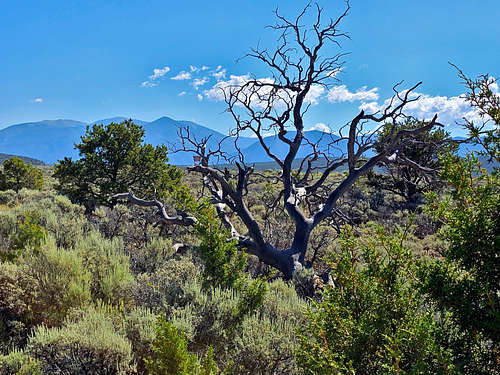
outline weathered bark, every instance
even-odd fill
[[[339,45],[339,39],[348,36],[338,30],[338,25],[350,9],[349,2],[344,13],[322,25],[322,8],[316,7],[316,21],[306,33],[302,25],[302,18],[309,9],[309,4],[296,19],[291,21],[276,13],[278,24],[272,28],[281,32],[280,43],[274,51],[255,49],[248,55],[263,63],[274,72],[273,79],[269,80],[250,79],[241,86],[227,88],[223,91],[228,111],[233,117],[236,127],[232,132],[238,150],[238,139],[241,134],[252,132],[268,157],[276,162],[281,170],[279,181],[281,188],[279,196],[282,206],[295,226],[291,246],[286,249],[276,249],[265,237],[258,223],[247,206],[245,199],[248,189],[250,176],[255,173],[252,167],[245,164],[245,155],[239,152],[236,172],[218,168],[217,161],[221,159],[232,162],[232,158],[224,154],[221,147],[211,149],[208,145],[208,138],[197,140],[191,136],[188,129],[181,130],[182,151],[189,151],[199,156],[202,163],[187,168],[188,172],[202,175],[204,189],[208,190],[222,222],[231,232],[232,237],[238,240],[240,246],[263,262],[281,271],[287,279],[304,266],[311,234],[315,228],[333,213],[341,197],[358,179],[405,144],[405,140],[420,132],[427,131],[437,125],[437,116],[420,128],[409,130],[396,130],[396,123],[406,116],[402,113],[406,105],[418,99],[413,93],[420,83],[402,92],[397,91],[398,84],[394,88],[395,94],[387,107],[373,114],[366,114],[363,110],[347,124],[347,134],[343,137],[341,128],[339,140],[331,137],[328,149],[340,148],[344,141],[348,148],[340,156],[335,156],[322,150],[319,144],[308,139],[304,130],[304,116],[311,103],[307,101],[307,96],[315,86],[328,87],[330,81],[338,82],[334,75],[342,69],[343,52],[326,58],[320,53],[327,42]],[[366,122],[371,122],[378,129],[387,123],[394,124],[383,150],[367,160],[364,156],[368,150],[375,150],[376,142],[374,138],[376,131],[369,133],[362,131]],[[158,207],[160,217],[168,223],[176,222],[183,225],[193,225],[194,218],[172,218],[167,216],[163,206],[157,201],[142,201],[129,194],[120,194],[135,204]],[[269,131],[273,131],[287,149],[286,157],[280,159],[263,140]],[[348,175],[335,187],[327,188],[326,184],[329,176],[342,166],[348,166]],[[314,150],[302,161],[298,171],[293,171],[292,164],[305,142]],[[238,234],[223,207],[226,207],[241,220],[248,232],[244,235]],[[325,160],[326,164],[321,170],[313,164],[320,158]],[[286,137],[289,129],[295,132],[293,139]],[[304,202],[309,206],[307,212],[300,205]],[[312,196],[315,201],[321,200],[321,204],[312,203]],[[280,206],[276,200],[272,206]]]
[[[193,226],[196,222],[196,218],[187,215],[171,216],[168,215],[164,206],[163,203],[157,200],[146,200],[138,198],[131,192],[126,193],[122,193],[116,194],[111,197],[113,199],[128,199],[128,201],[136,205],[144,207],[156,207],[161,221],[166,224],[173,224],[185,226]]]

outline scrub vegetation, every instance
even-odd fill
[[[396,94],[390,106],[373,115],[362,111],[344,128],[344,137],[328,139],[328,145],[343,152],[329,155],[318,141],[308,140],[303,121],[307,111],[307,93],[316,85],[327,85],[341,65],[342,52],[334,56],[322,55],[323,47],[346,36],[338,28],[348,11],[324,23],[321,9],[309,6],[293,21],[276,14],[279,42],[275,50],[252,50],[250,56],[269,66],[275,74],[273,83],[254,80],[225,92],[228,109],[235,119],[234,137],[247,130],[258,136],[273,130],[287,150],[283,158],[262,143],[263,150],[275,161],[275,169],[259,170],[244,162],[245,155],[224,155],[221,150],[207,147],[207,139],[191,139],[188,132],[180,131],[184,148],[199,156],[199,163],[183,169],[168,164],[167,149],[144,144],[144,129],[130,121],[90,127],[76,146],[81,158],[60,160],[55,166],[34,166],[16,157],[6,160],[0,170],[0,375],[31,374],[500,374],[500,104],[490,75],[471,78],[457,70],[468,92],[467,101],[485,120],[480,125],[464,119],[469,143],[479,150],[460,158],[456,143],[440,126],[438,113],[432,120],[408,118],[403,112],[418,84]],[[305,158],[296,160],[298,148],[307,146],[313,151]],[[378,131],[366,133],[362,127],[370,121]],[[303,24],[312,19],[306,34]]]

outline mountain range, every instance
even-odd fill
[[[96,121],[89,124],[79,121],[65,119],[55,120],[46,120],[12,125],[0,130],[0,153],[20,155],[38,159],[47,164],[53,164],[67,156],[75,159],[79,157],[78,151],[74,148],[74,144],[80,142],[80,138],[85,132],[88,125],[101,124],[107,125],[112,122],[121,122],[127,119],[123,117],[115,117]],[[145,131],[145,142],[155,145],[165,144],[171,151],[180,147],[179,129],[189,127],[190,134],[199,140],[205,137],[211,136],[208,142],[208,147],[217,148],[220,141],[222,150],[231,156],[237,153],[232,137],[224,139],[225,135],[217,131],[190,121],[178,121],[165,116],[150,122],[134,119],[135,123],[142,126]],[[257,139],[250,137],[239,137],[238,142],[238,147],[244,154],[248,162],[255,163],[272,161],[262,149]],[[189,165],[193,163],[192,152],[169,152],[169,162],[176,165]],[[314,130],[306,133],[311,142],[319,142],[321,150],[325,151],[331,135]],[[274,136],[265,136],[265,142],[279,157],[283,157],[286,152],[285,145]],[[304,157],[312,151],[312,147],[305,143],[297,158]],[[290,131],[286,137],[293,138],[295,133]]]
[[[121,122],[127,119],[123,117],[115,117],[96,121],[89,124],[80,121],[70,120],[46,120],[12,125],[0,130],[0,153],[22,155],[40,160],[47,164],[53,164],[67,156],[75,159],[79,158],[78,151],[74,148],[74,144],[80,142],[80,138],[85,132],[88,125],[101,124],[107,125],[112,122]],[[167,117],[162,117],[150,122],[134,119],[133,121],[145,129],[145,141],[154,145],[165,144],[171,150],[180,148],[179,128],[189,127],[192,136],[199,140],[204,137],[211,136],[208,143],[208,147],[216,148],[221,141],[221,149],[229,155],[235,155],[236,151],[233,138],[224,139],[225,135],[207,127],[188,121],[180,121]],[[271,162],[256,138],[248,137],[239,137],[238,146],[245,156],[246,161],[252,163]],[[328,145],[335,136],[315,130],[306,132],[307,137],[311,143],[317,143],[321,151],[332,153],[340,153],[341,149],[345,149],[345,142],[339,142],[337,151],[328,149]],[[169,162],[176,165],[191,165],[193,161],[193,152],[169,152]],[[265,144],[279,157],[283,157],[286,153],[286,145],[273,135],[264,138]],[[302,158],[311,153],[312,147],[305,141],[296,158]],[[294,137],[295,133],[290,131],[286,136],[290,139]],[[461,147],[461,153],[466,151],[466,147]]]

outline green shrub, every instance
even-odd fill
[[[42,375],[40,363],[24,353],[23,351],[14,350],[5,356],[0,356],[0,375]]]
[[[213,345],[216,353],[218,357],[222,357],[230,345],[228,340],[234,332],[238,322],[234,314],[236,312],[239,299],[239,293],[229,289],[216,288],[206,291],[198,281],[192,280],[185,285],[183,289],[187,303],[177,308],[173,309],[170,315],[170,319],[173,324],[187,335],[190,343],[190,349],[199,354],[203,353],[207,350],[209,345]]]
[[[174,252],[172,245],[172,240],[169,238],[155,237],[143,245],[145,246],[137,248],[137,250],[130,254],[132,265],[135,273],[152,273],[158,270],[171,261],[171,258]]]
[[[258,311],[258,315],[277,322],[281,320],[297,326],[305,322],[305,312],[309,305],[305,300],[299,297],[293,285],[280,279],[275,280],[275,281],[268,283],[268,291],[262,304],[262,305]]]
[[[155,337],[155,328],[157,320],[157,316],[146,309],[140,308],[136,308],[124,316],[124,327],[126,336],[131,343],[134,358],[137,365],[137,370],[139,374],[146,374],[146,371],[144,359],[148,357],[152,354],[151,346]]]
[[[81,319],[75,322],[68,321],[62,328],[48,328],[44,326],[40,326],[34,330],[26,348],[25,352],[39,361],[44,373],[57,375],[70,374],[76,375],[99,374],[131,374],[135,372],[135,367],[132,354],[131,345],[127,338],[116,330],[111,320],[107,318],[105,314],[91,308]]]
[[[21,289],[25,291],[34,290],[36,297],[29,307],[36,323],[44,323],[49,326],[55,326],[60,324],[70,309],[88,305],[91,299],[91,274],[84,267],[83,260],[75,251],[56,248],[54,240],[49,237],[48,241],[42,248],[39,255],[30,257],[25,261],[28,267],[27,271],[31,278],[28,285],[20,285]]]
[[[68,249],[74,247],[82,238],[89,228],[89,225],[84,215],[84,209],[80,206],[72,204],[67,197],[54,195],[50,195],[38,201],[29,200],[23,203],[23,209],[38,213],[37,214],[40,224],[55,238],[57,246]]]
[[[11,242],[12,234],[15,233],[18,221],[17,216],[9,210],[7,211],[0,211],[0,259],[4,259],[11,250]]]
[[[14,261],[26,251],[30,250],[32,252],[36,255],[39,251],[46,238],[46,232],[38,223],[36,216],[28,212],[26,212],[23,219],[19,220],[14,231],[10,236],[9,241],[9,248],[5,251],[0,252],[0,260],[7,261]]]
[[[292,322],[288,322],[284,319],[272,320],[266,317],[260,317],[257,315],[253,315],[244,320],[240,330],[235,337],[230,340],[231,348],[228,352],[227,362],[231,373],[244,375],[259,374],[287,375],[300,374],[294,356],[297,343],[295,337],[298,326]]]
[[[269,291],[265,296],[261,307],[256,307],[255,311],[239,315],[239,306],[242,300],[241,293],[230,289],[215,288],[208,291],[195,281],[187,284],[183,289],[189,303],[174,309],[169,316],[171,323],[187,335],[190,350],[199,356],[207,352],[209,346],[213,346],[214,358],[219,369],[227,369],[234,374],[268,373],[285,374],[298,374],[294,359],[295,341],[295,332],[303,320],[306,303],[298,297],[293,287],[280,280],[269,284]]]
[[[303,268],[298,271],[294,272],[293,276],[292,281],[298,294],[303,298],[310,298],[314,297],[318,290],[320,284],[319,282],[319,278],[316,274],[313,268]]]
[[[141,305],[159,312],[165,309],[169,310],[176,307],[183,306],[189,301],[184,289],[186,282],[198,279],[200,276],[200,271],[194,263],[191,255],[186,255],[175,259],[171,259],[160,268],[151,274],[141,274],[136,277],[136,283],[132,288],[132,295],[137,305]]]
[[[236,245],[236,241],[229,241],[230,235],[227,229],[223,228],[217,215],[214,209],[206,204],[199,208],[196,216],[198,221],[195,227],[196,234],[201,243],[197,248],[197,252],[202,260],[204,265],[203,274],[203,286],[206,288],[219,286],[225,288],[241,289],[244,285],[244,280],[245,276],[244,271],[246,264],[246,254],[238,250]]]
[[[35,281],[29,273],[29,268],[25,265],[19,265],[0,262],[0,346],[0,353],[6,353],[16,347],[24,345],[29,329],[33,323],[33,301],[36,301],[37,295],[35,285]]]
[[[80,206],[72,204],[66,197],[54,195],[53,193],[35,191],[23,189],[18,196],[20,205],[19,205],[9,211],[19,219],[23,218],[27,213],[36,216],[38,223],[50,234],[55,238],[57,246],[69,249],[79,242],[85,233],[89,230],[90,224],[84,216],[84,209]]]
[[[24,188],[41,190],[43,186],[43,172],[30,164],[26,163],[21,159],[17,157],[12,157],[11,159],[7,160],[3,163],[3,171],[0,169],[0,190],[7,190],[11,189],[16,191],[16,194],[20,189]]]
[[[151,355],[151,344],[155,336],[155,327],[157,320],[157,315],[152,313],[149,309],[139,307],[135,307],[130,310],[123,305],[115,305],[101,301],[97,301],[95,305],[79,309],[73,309],[67,316],[65,322],[65,326],[77,323],[83,319],[87,319],[89,315],[93,315],[100,316],[107,321],[111,323],[117,333],[127,339],[131,344],[133,359],[137,366],[137,372],[140,374],[146,374],[145,365],[143,359]]]
[[[429,202],[429,210],[443,225],[439,232],[440,236],[447,244],[442,252],[444,259],[431,259],[423,264],[420,271],[422,281],[421,288],[429,298],[429,302],[435,304],[441,313],[450,317],[457,328],[450,327],[450,331],[456,331],[455,335],[448,335],[447,340],[456,357],[460,359],[460,369],[466,373],[475,374],[500,374],[500,203],[500,181],[498,173],[488,174],[480,165],[477,159],[471,156],[464,160],[451,156],[443,159],[444,165],[443,176],[452,186],[451,195],[440,199],[436,193],[427,195]]]
[[[434,312],[426,307],[416,290],[415,282],[416,264],[409,250],[404,247],[404,232],[394,237],[388,236],[379,228],[365,244],[354,238],[351,230],[345,229],[341,238],[341,247],[338,253],[332,251],[328,259],[336,286],[325,286],[322,300],[314,303],[308,314],[308,322],[300,331],[297,359],[305,374],[361,373],[366,374],[385,374],[390,373],[413,374],[420,373],[445,374],[454,372],[451,355],[441,342],[442,330],[434,319]]]
[[[256,313],[248,316],[242,322],[241,327],[230,341],[231,348],[228,352],[228,361],[233,374],[300,374],[294,356],[297,344],[296,339],[296,331],[305,321],[305,311],[308,305],[305,301],[298,296],[293,285],[279,279],[268,284],[268,289],[261,307]]]
[[[146,359],[146,366],[150,375],[213,375],[217,374],[217,368],[213,360],[213,352],[210,347],[201,363],[197,356],[188,352],[186,338],[172,323],[168,322],[163,318],[160,318],[157,323],[156,330],[156,336],[152,344],[153,356]]]
[[[488,175],[480,166],[475,158],[471,157],[463,161],[451,156],[444,160],[445,165],[443,176],[454,186],[449,199],[439,200],[436,194],[429,194],[430,204],[429,208],[444,225],[440,233],[449,245],[444,251],[445,261],[436,261],[428,263],[423,272],[424,283],[423,288],[442,308],[451,310],[463,330],[483,333],[487,338],[500,343],[500,180],[497,175]]]
[[[16,194],[14,190],[7,190],[3,191],[0,191],[0,205],[4,205],[8,207],[13,207],[17,204],[16,199]]]
[[[122,302],[129,304],[131,300],[130,290],[134,282],[134,278],[130,271],[129,258],[123,254],[123,243],[120,238],[116,238],[109,240],[103,238],[100,233],[96,231],[92,231],[86,236],[75,246],[75,250],[82,259],[83,264],[86,270],[91,273],[92,277],[91,286],[91,292],[94,299],[100,299],[106,302],[115,304]]]

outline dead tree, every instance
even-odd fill
[[[325,24],[322,20],[322,8],[308,4],[295,20],[290,20],[276,12],[277,24],[271,27],[280,34],[277,48],[271,50],[259,48],[252,49],[248,56],[267,66],[273,77],[264,79],[252,78],[240,85],[222,87],[228,112],[234,120],[235,126],[231,133],[237,152],[233,169],[221,168],[209,161],[209,156],[223,156],[221,149],[209,151],[205,145],[197,145],[185,130],[181,134],[185,148],[199,154],[203,163],[188,168],[188,172],[200,174],[220,217],[242,249],[256,256],[263,262],[281,271],[286,278],[291,278],[294,272],[304,266],[311,234],[318,225],[334,214],[340,198],[358,179],[379,163],[393,155],[417,134],[437,126],[437,115],[418,129],[404,129],[395,125],[405,118],[405,105],[419,99],[414,93],[420,82],[403,91],[398,90],[400,84],[394,85],[394,95],[388,105],[377,112],[369,114],[362,110],[348,123],[341,128],[338,136],[325,134],[323,139],[310,139],[304,128],[304,118],[311,104],[310,93],[320,88],[326,89],[338,81],[337,74],[342,68],[345,53],[340,52],[332,56],[323,56],[325,46],[341,47],[340,41],[349,36],[339,30],[339,24],[351,8],[348,1],[345,10],[337,19],[329,19]],[[290,235],[288,248],[277,248],[268,240],[248,207],[246,199],[250,180],[255,177],[273,178],[280,187],[280,194],[273,204],[286,212],[295,229]],[[280,167],[279,176],[267,177],[254,170],[253,166],[245,162],[245,157],[238,146],[238,138],[250,132],[255,136],[266,155]],[[117,197],[127,197],[134,203],[157,206],[164,221],[190,225],[195,219],[182,215],[169,218],[160,202],[139,200],[131,194],[124,193]],[[267,145],[264,138],[271,131],[286,147],[286,156],[280,156]],[[383,149],[377,153],[377,129],[389,123],[393,125]],[[340,168],[348,171],[346,177],[332,185],[330,176]],[[305,148],[311,151],[293,167],[299,151]],[[314,17],[311,28],[301,25],[312,12]],[[246,233],[237,232],[234,220],[239,220],[239,227],[244,226]]]

